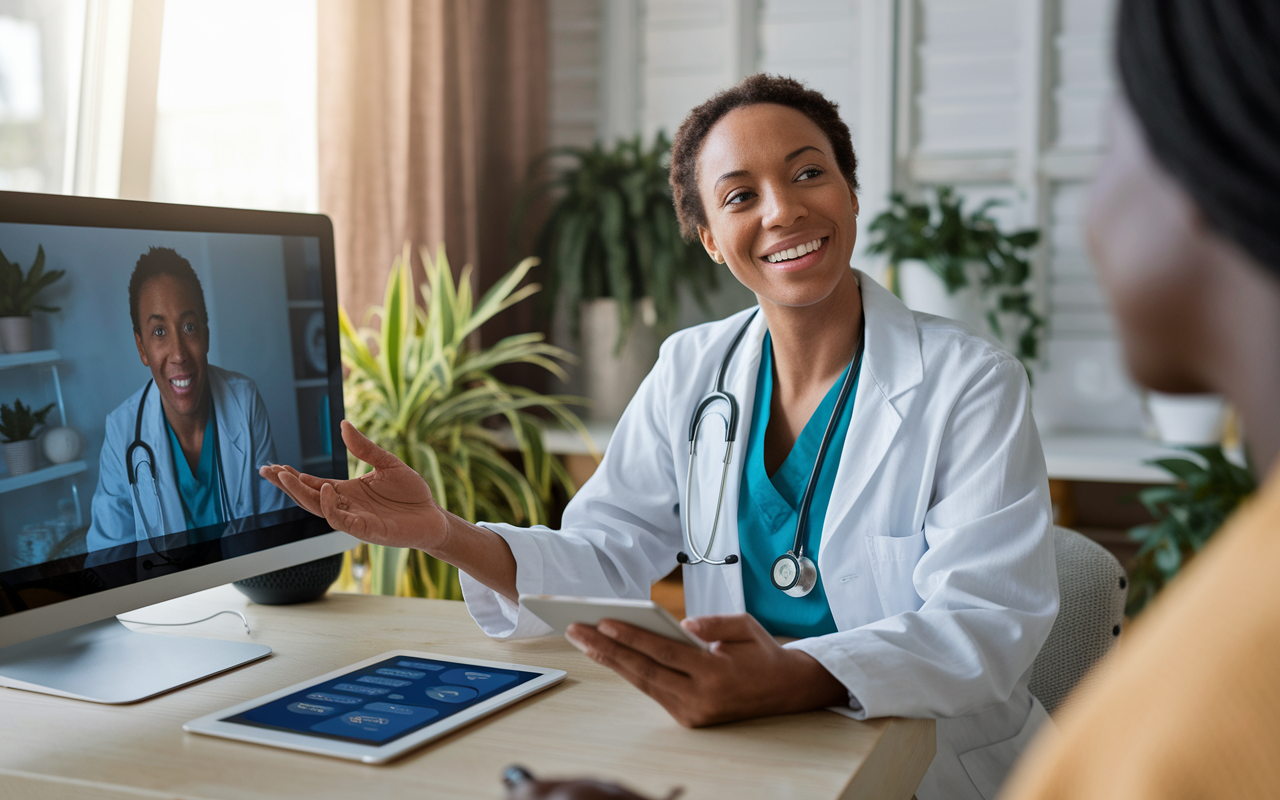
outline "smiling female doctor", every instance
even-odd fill
[[[515,602],[521,592],[648,598],[651,584],[682,562],[689,631],[717,645],[708,653],[616,623],[570,627],[570,641],[659,701],[680,723],[691,726],[834,706],[858,717],[937,717],[937,755],[917,793],[920,798],[990,798],[1046,714],[1027,689],[1030,667],[1056,616],[1058,599],[1045,464],[1030,412],[1027,376],[1019,362],[989,340],[951,321],[915,313],[849,264],[857,233],[856,161],[848,132],[831,102],[792,80],[757,75],[693,110],[675,137],[671,178],[682,228],[758,296],[759,308],[673,335],[621,419],[600,468],[569,503],[561,530],[468,524],[437,507],[419,476],[343,422],[344,439],[376,471],[356,481],[332,482],[273,467],[263,473],[336,527],[371,542],[417,547],[459,566],[470,613],[494,637],[536,636],[550,629]],[[808,558],[817,564],[812,589],[800,597],[793,584],[806,582]],[[729,396],[736,402],[736,434],[726,466],[726,427],[734,427]],[[690,470],[690,424],[697,417],[697,457]],[[801,637],[782,647],[771,635]]]
[[[198,528],[227,533],[235,529],[214,527],[288,506],[288,498],[254,473],[258,465],[275,461],[275,449],[265,403],[251,378],[209,364],[209,317],[202,286],[189,261],[171,248],[153,247],[139,257],[129,283],[129,309],[138,357],[150,374],[148,381],[108,415],[87,541],[90,566],[117,558],[121,554],[107,549],[129,544],[128,557],[157,554],[162,563],[177,563],[165,551],[190,540],[170,535]]]

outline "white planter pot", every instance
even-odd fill
[[[0,317],[0,349],[8,353],[24,353],[32,350],[32,319],[29,315],[21,317]]]
[[[1147,405],[1160,438],[1164,443],[1172,445],[1197,446],[1218,444],[1222,439],[1226,408],[1224,399],[1217,395],[1173,395],[1149,392],[1147,396]]]
[[[4,443],[3,447],[5,460],[10,476],[17,476],[26,474],[35,470],[36,464],[36,441],[31,439],[21,441]]]
[[[631,325],[621,352],[614,353],[619,326],[617,302],[611,299],[596,299],[581,303],[581,339],[582,367],[585,393],[592,403],[588,413],[589,420],[611,422],[618,420],[643,380],[657,361],[659,341],[653,325],[652,300],[645,299],[637,302],[633,311]]]
[[[898,266],[898,284],[904,303],[913,310],[957,320],[983,332],[989,331],[978,289],[972,286],[964,287],[949,295],[942,280],[924,261],[911,259],[900,262]]]

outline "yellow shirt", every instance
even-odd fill
[[[1001,798],[1047,800],[1124,798],[1128,800],[1225,797],[1242,798],[1280,797],[1280,469],[1276,469],[1260,492],[1244,505],[1139,620],[1081,695],[1072,698],[1057,721],[1060,736],[1040,737],[1007,783]]]

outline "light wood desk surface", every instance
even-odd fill
[[[183,622],[226,607],[244,611],[253,629],[249,639],[272,646],[274,656],[151,700],[128,706],[106,706],[0,688],[0,800],[39,798],[119,800],[126,798],[502,798],[500,772],[511,763],[523,764],[539,777],[588,776],[616,780],[653,797],[664,797],[674,786],[685,786],[684,798],[745,797],[794,798],[910,798],[935,754],[934,721],[889,719],[860,722],[826,711],[762,719],[697,730],[683,729],[659,706],[610,671],[591,662],[560,637],[499,643],[484,637],[461,603],[332,593],[317,603],[283,607],[255,606],[228,585],[132,613],[126,618]],[[560,668],[569,672],[565,682],[384,766],[372,766],[182,732],[186,721],[396,648]],[[228,614],[188,628],[134,628],[138,630],[229,639],[246,639],[240,620]]]

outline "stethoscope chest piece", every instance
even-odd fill
[[[771,568],[771,579],[774,586],[792,597],[804,597],[815,588],[817,580],[817,568],[813,561],[804,555],[796,556],[791,550],[777,557]]]

